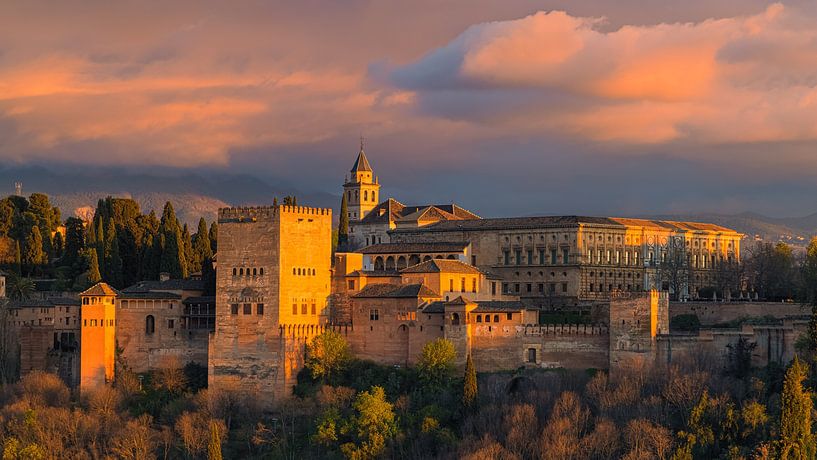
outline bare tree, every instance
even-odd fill
[[[17,380],[19,373],[19,343],[17,329],[13,322],[12,312],[8,299],[2,298],[0,301],[0,384],[6,384]]]
[[[671,300],[678,300],[689,295],[688,291],[690,272],[689,256],[684,237],[670,237],[660,254],[659,265],[659,278],[662,290],[669,290]]]

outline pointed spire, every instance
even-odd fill
[[[372,169],[366,156],[364,152],[364,139],[361,135],[360,150],[357,158],[351,170],[353,177],[355,173],[364,171],[371,172]]]

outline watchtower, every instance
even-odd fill
[[[80,294],[81,301],[80,314],[81,327],[80,362],[80,390],[94,389],[113,381],[116,343],[115,337],[116,319],[115,315],[117,291],[104,282],[100,282]]]

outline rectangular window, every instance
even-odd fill
[[[533,252],[532,250],[528,250],[527,252],[528,264],[530,265],[534,265]]]
[[[507,313],[506,315],[506,319],[510,321],[511,320],[513,319],[513,313]]]
[[[477,291],[477,280],[476,278],[472,278],[472,289],[471,289],[473,293],[476,293]]]
[[[502,283],[502,289],[503,293],[508,293],[510,292],[509,288],[509,284],[507,283]]]
[[[544,265],[546,261],[545,256],[545,251],[544,249],[540,249],[539,252],[539,263],[540,265]]]
[[[552,249],[551,252],[551,265],[556,265],[557,263],[557,251],[556,249]]]
[[[466,282],[465,276],[461,278],[460,288],[460,292],[465,292]]]
[[[296,303],[295,302],[292,306],[292,313],[293,315],[297,315],[298,313],[298,307]]]
[[[562,284],[562,292],[565,293],[568,291],[568,283],[564,282]]]
[[[510,265],[510,252],[508,251],[504,251],[504,265]]]
[[[531,293],[532,291],[532,283],[527,283],[526,286],[526,292]]]
[[[307,305],[305,302],[301,307],[301,314],[307,314]]]
[[[451,279],[449,279],[449,291],[453,292],[454,290],[454,282],[453,278]]]
[[[375,321],[379,320],[379,310],[377,309],[372,309],[374,310],[370,310],[370,321]]]
[[[491,293],[492,295],[496,295],[496,282],[491,282]]]
[[[521,265],[522,263],[522,254],[521,250],[516,250],[515,253],[515,257],[516,265]]]
[[[625,251],[624,254],[624,263],[625,265],[629,265],[630,264],[630,260],[629,255],[630,255],[628,251]]]
[[[562,256],[563,260],[563,264],[569,264],[569,249],[565,248],[561,251],[563,252]]]
[[[250,315],[252,312],[251,304],[247,303],[243,304],[243,314],[246,315]]]
[[[544,283],[538,283],[538,292],[541,293],[539,294],[544,293]]]
[[[230,304],[230,306],[231,314],[235,315],[238,314],[238,304]]]
[[[549,287],[549,293],[551,294],[555,294],[556,290],[556,284],[554,283],[549,283],[548,289]]]
[[[316,305],[317,304],[313,303],[311,305],[311,314],[314,315],[316,314]]]
[[[472,255],[471,258],[471,265],[476,266],[477,264],[477,257],[476,255]]]
[[[595,284],[591,283],[589,285],[589,292],[594,292],[594,285]]]
[[[530,363],[536,363],[536,349],[534,348],[529,348],[528,351],[527,361]]]
[[[350,290],[354,290],[355,288],[355,280],[349,280],[348,283],[348,289]]]
[[[175,325],[175,320],[173,319],[168,319],[168,329],[173,329]]]
[[[262,303],[260,303],[256,305],[256,311],[257,315],[263,315],[264,313],[264,304]]]
[[[605,260],[607,264],[610,264],[611,260],[611,251],[608,249],[606,252],[606,258]]]
[[[514,288],[515,288],[515,292],[518,293],[520,292],[520,285],[519,283],[515,283]]]

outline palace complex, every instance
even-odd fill
[[[745,326],[739,330],[704,330],[697,335],[673,335],[668,324],[675,311],[723,320],[742,314],[712,303],[712,291],[719,300],[744,294],[727,291],[721,279],[726,269],[740,263],[741,233],[712,224],[609,217],[564,216],[483,218],[457,205],[405,205],[393,198],[381,199],[379,181],[362,147],[343,186],[349,221],[348,242],[332,254],[332,210],[288,205],[220,209],[215,297],[205,297],[201,279],[173,280],[165,277],[117,291],[101,282],[73,299],[45,299],[14,304],[9,320],[21,336],[21,373],[37,369],[51,369],[82,390],[114,380],[117,358],[137,372],[194,362],[207,366],[209,386],[260,395],[259,401],[269,405],[288,396],[304,363],[306,343],[326,329],[344,335],[355,356],[388,365],[409,366],[417,362],[424,344],[438,338],[450,339],[457,349],[460,365],[470,353],[479,372],[510,370],[522,367],[619,369],[623,366],[663,364],[684,354],[708,352],[719,360],[730,344],[743,337],[759,343],[754,359],[759,363],[789,359],[803,324],[792,310],[782,326]]]

